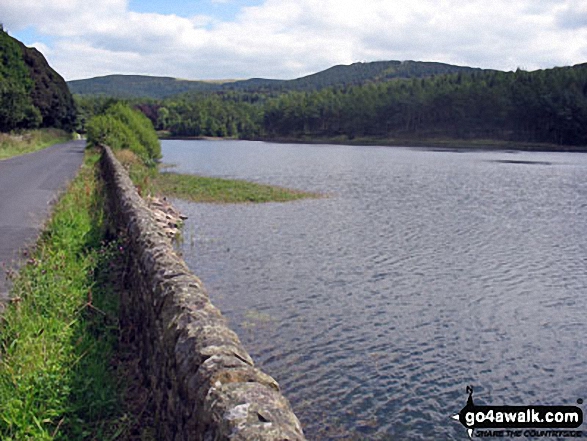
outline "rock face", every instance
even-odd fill
[[[108,192],[111,224],[125,240],[128,254],[125,282],[126,289],[121,300],[121,325],[132,334],[140,351],[140,361],[144,379],[153,396],[152,404],[157,424],[157,440],[305,440],[302,429],[287,400],[280,392],[278,383],[271,377],[257,369],[235,333],[227,327],[225,318],[211,302],[200,280],[191,273],[184,262],[174,253],[170,239],[157,223],[154,215],[137,193],[125,170],[106,146],[101,161],[101,168]]]

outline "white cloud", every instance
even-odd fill
[[[495,0],[489,3],[483,0],[322,0],[266,0],[262,5],[243,8],[234,21],[224,22],[207,15],[186,18],[173,15],[129,12],[127,0],[92,2],[78,0],[56,0],[40,5],[38,0],[1,0],[0,15],[7,29],[14,32],[32,25],[38,34],[51,36],[54,43],[44,51],[54,68],[68,79],[116,73],[136,73],[193,78],[235,78],[256,77],[293,78],[327,68],[335,64],[387,59],[427,60],[507,70],[521,66],[530,69],[583,62],[586,55],[587,30],[583,18],[587,12],[581,0]],[[215,7],[221,7],[222,0],[215,0]]]
[[[575,0],[566,5],[566,7],[560,9],[556,17],[557,23],[561,28],[570,30],[581,29],[587,29],[587,4]]]
[[[108,23],[117,17],[124,16],[127,12],[127,0],[102,0],[97,2],[80,0],[53,0],[49,1],[27,0],[2,0],[0,7],[0,15],[7,26],[16,31],[31,25],[37,28],[39,32],[60,37],[70,37],[82,34],[97,27],[107,27]]]
[[[114,51],[106,49],[94,47],[85,43],[80,43],[63,40],[57,43],[49,56],[47,56],[49,63],[61,74],[67,79],[85,78],[105,75],[117,73],[152,74],[151,70],[147,68],[149,59],[139,53],[130,51]],[[59,69],[59,62],[63,60],[63,56],[57,54],[68,54],[67,58],[71,59],[75,58],[75,63],[71,63],[64,65],[62,69]]]

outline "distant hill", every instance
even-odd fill
[[[359,85],[368,82],[378,82],[404,78],[420,78],[455,73],[468,73],[482,70],[477,68],[465,67],[433,62],[401,61],[377,61],[379,62],[357,63],[349,65],[338,65],[317,73],[293,80],[281,80],[257,78],[227,82],[213,82],[181,80],[168,77],[157,77],[133,75],[112,75],[88,79],[71,81],[68,84],[72,93],[84,95],[100,95],[120,97],[138,97],[163,98],[188,92],[208,92],[237,90],[242,91],[278,91],[303,90],[312,91],[333,86]]]
[[[364,63],[360,62],[349,65],[338,65],[314,74],[292,80],[273,80],[253,79],[224,84],[223,89],[249,90],[256,88],[286,91],[292,90],[303,91],[313,91],[328,87],[358,85],[370,82],[379,82],[397,79],[421,78],[447,74],[479,72],[483,69],[458,66],[433,62],[403,61],[378,61]]]
[[[0,28],[0,131],[7,131],[19,128],[52,127],[73,130],[76,119],[76,110],[73,98],[64,80],[56,71],[51,68],[42,54],[36,49],[27,47],[21,42],[10,36]]]
[[[99,95],[128,98],[137,97],[146,97],[158,99],[189,92],[201,92],[214,91],[221,88],[221,84],[212,82],[183,80],[169,77],[164,77],[133,75],[109,75],[106,76],[80,80],[74,80],[67,83],[72,93],[83,95]]]

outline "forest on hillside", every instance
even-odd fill
[[[481,71],[367,83],[360,85],[328,87],[315,91],[290,91],[282,93],[262,91],[226,91],[211,93],[191,93],[161,100],[137,99],[131,103],[150,118],[156,128],[176,136],[210,136],[275,139],[309,138],[318,139],[342,138],[433,139],[487,139],[567,145],[587,145],[587,63],[577,66],[527,72],[520,70],[515,72]],[[82,113],[89,114],[109,99],[77,97]]]
[[[319,137],[344,135],[350,137],[448,137],[462,139],[480,138],[576,145],[587,145],[587,65],[570,68],[563,68],[532,72],[486,72],[440,76],[432,78],[371,84],[339,91],[330,89],[311,94],[287,94],[267,103],[262,124],[264,133],[269,136],[292,136],[307,135]]]

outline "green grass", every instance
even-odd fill
[[[47,147],[51,145],[67,141],[71,139],[71,134],[61,130],[53,129],[40,129],[34,130],[24,131],[20,133],[0,133],[0,160],[33,152]]]
[[[108,282],[106,274],[112,273],[112,263],[120,252],[117,245],[104,242],[105,220],[103,206],[104,199],[95,172],[96,153],[88,152],[81,172],[55,207],[53,215],[34,249],[27,254],[28,261],[16,276],[11,293],[14,299],[4,312],[0,332],[0,440],[102,439],[115,439],[128,430],[129,423],[121,402],[122,386],[114,362],[119,334],[117,297]]]
[[[308,198],[316,198],[321,196],[317,194],[288,189],[282,187],[255,183],[239,180],[224,179],[172,173],[162,173],[157,170],[146,168],[133,153],[127,150],[119,150],[115,152],[117,157],[129,172],[130,177],[137,187],[141,195],[154,194],[182,199],[194,202],[211,203],[249,203],[284,202]]]
[[[154,185],[158,192],[165,195],[195,202],[230,203],[244,203],[285,202],[310,197],[309,193],[272,186],[237,180],[232,180],[171,173],[160,173],[154,180]]]

